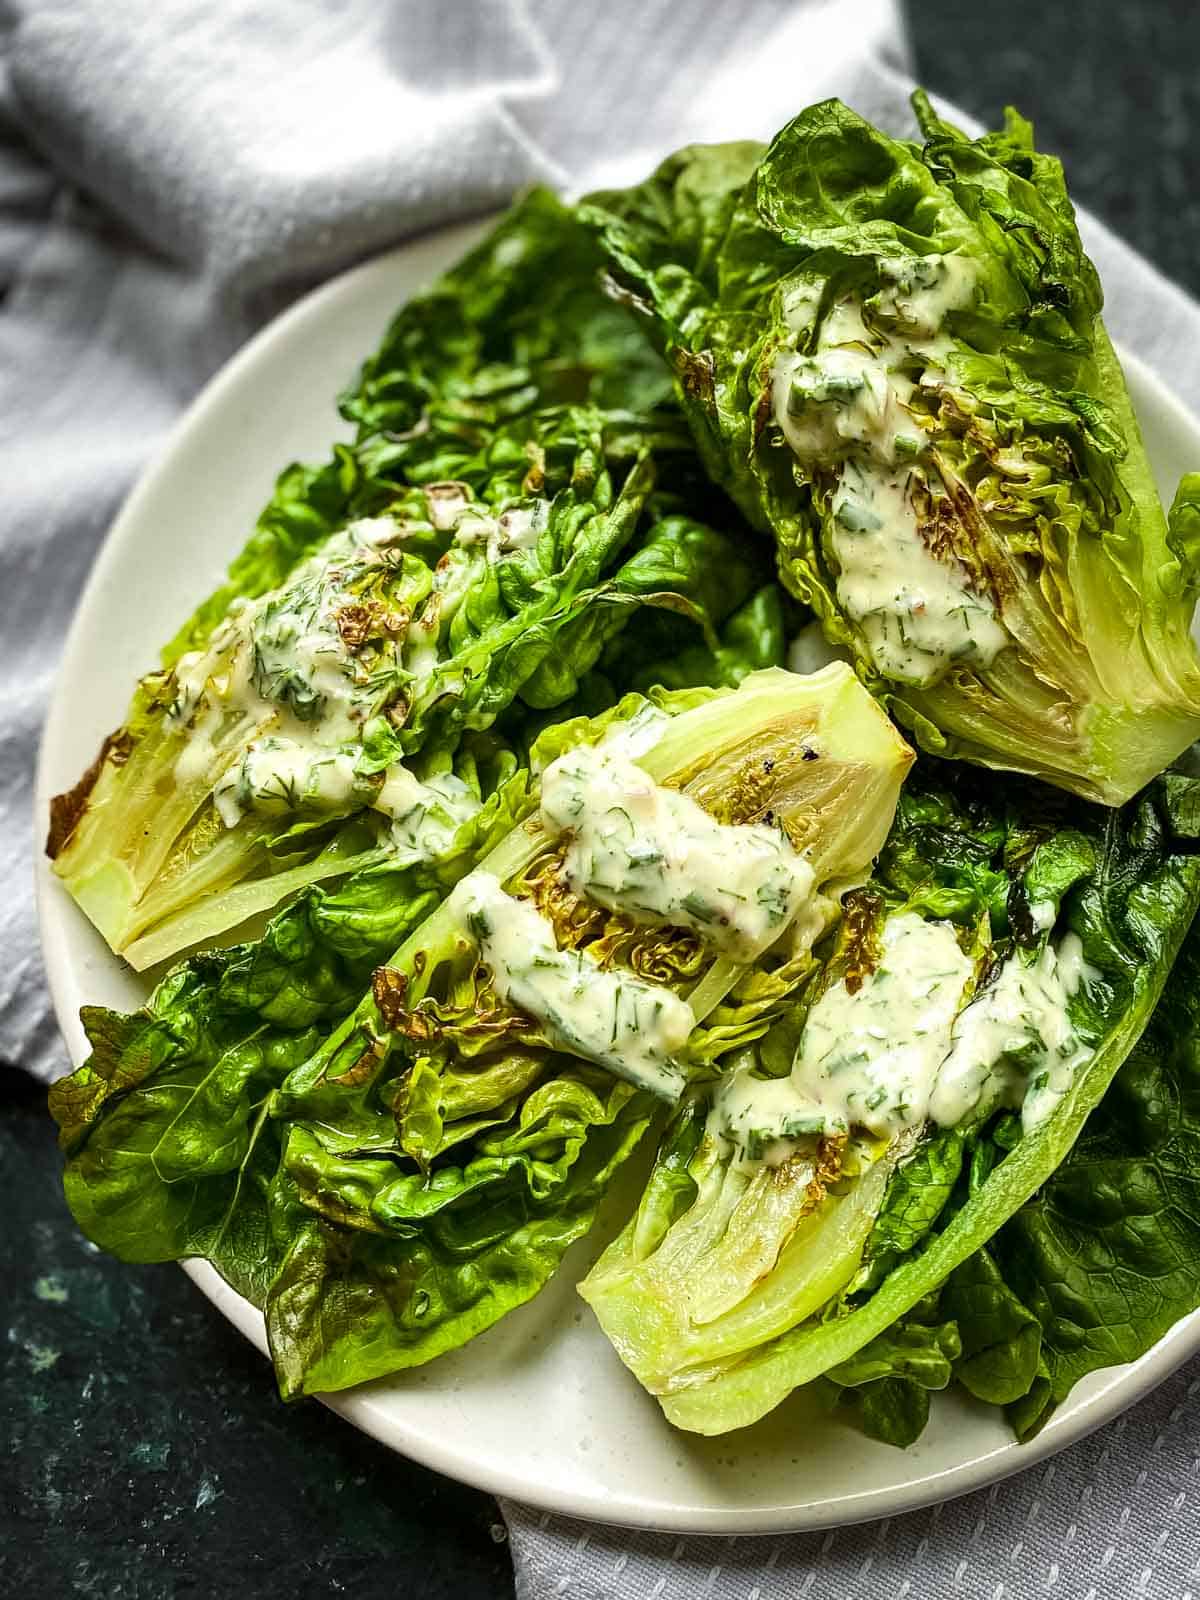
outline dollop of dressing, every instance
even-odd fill
[[[985,988],[962,1005],[975,965],[962,951],[950,925],[901,912],[885,922],[879,965],[853,994],[840,982],[823,993],[810,1012],[788,1076],[772,1079],[755,1075],[752,1057],[719,1083],[709,1116],[709,1132],[733,1143],[747,1158],[778,1161],[793,1153],[797,1141],[861,1130],[885,1139],[929,1121],[957,1126],[979,1107],[1020,1109],[1024,1131],[1032,1131],[1049,1117],[1092,1052],[1076,1033],[1069,1015],[1069,999],[1093,978],[1076,935],[1068,934],[1056,946],[1048,942],[1034,959],[1019,951],[1008,958]]]
[[[286,814],[303,810],[337,813],[355,803],[369,804],[374,786],[356,775],[358,746],[324,749],[293,739],[269,735],[251,741],[240,759],[222,775],[212,795],[217,810],[226,827],[234,827],[245,812]]]
[[[975,272],[968,258],[937,254],[915,259],[880,260],[880,290],[865,301],[851,295],[832,305],[821,322],[812,351],[784,350],[777,356],[772,381],[775,420],[801,464],[810,469],[836,469],[836,481],[829,499],[830,541],[838,569],[836,591],[839,604],[862,632],[875,667],[887,678],[924,687],[937,682],[954,661],[986,667],[1009,641],[990,598],[973,590],[968,572],[953,555],[935,555],[922,537],[918,498],[938,475],[927,457],[926,434],[909,404],[920,386],[938,383],[954,345],[943,329],[946,315],[971,303]],[[784,304],[785,317],[799,338],[808,338],[819,307],[811,285],[801,284]]]
[[[905,912],[888,919],[883,928],[879,963],[853,993],[842,980],[830,987],[811,1008],[788,1077],[772,1080],[741,1070],[721,1083],[713,1102],[713,1125],[733,1142],[764,1147],[773,1141],[822,1134],[843,1134],[858,1126],[883,1137],[924,1122],[936,1073],[949,1048],[952,1023],[973,968],[948,925]]]
[[[263,717],[288,713],[301,725],[320,725],[326,742],[335,745],[354,735],[368,711],[372,687],[344,635],[344,612],[358,599],[351,586],[372,568],[396,565],[402,558],[403,527],[389,518],[360,519],[329,539],[318,553],[296,566],[287,583],[252,600],[235,601],[203,651],[188,652],[174,665],[176,697],[167,715],[172,721],[185,722],[201,703]]]
[[[481,803],[468,785],[451,773],[440,774],[423,783],[400,762],[387,767],[382,785],[371,801],[373,808],[391,819],[390,854],[397,864],[403,865],[436,857],[449,850],[460,827],[480,811]]]
[[[737,961],[751,962],[785,933],[813,893],[814,871],[779,829],[763,825],[720,824],[689,796],[656,783],[623,751],[603,744],[570,750],[545,769],[541,790],[541,819],[548,834],[566,838],[563,873],[574,892],[644,924],[690,927],[710,946]]]
[[[930,1118],[944,1126],[955,1126],[983,1102],[1020,1109],[1023,1128],[1028,1132],[1042,1123],[1057,1106],[1078,1069],[1092,1053],[1075,1034],[1069,1015],[1069,1000],[1092,977],[1077,936],[1068,933],[1056,947],[1048,942],[1032,963],[1019,953],[1009,957],[995,977],[961,1013],[954,1025],[952,1047],[941,1067],[929,1107]]]
[[[391,614],[384,603],[361,603],[356,585],[374,569],[400,564],[407,529],[387,516],[352,522],[294,570],[285,585],[256,599],[235,603],[202,652],[189,652],[175,666],[176,697],[167,721],[193,725],[174,770],[181,784],[203,780],[220,771],[212,797],[221,822],[232,829],[246,814],[341,813],[368,806],[389,818],[388,847],[400,863],[428,859],[449,848],[457,828],[481,808],[471,789],[450,773],[422,782],[398,760],[378,776],[358,772],[364,725],[403,681],[409,694],[437,668],[439,635],[457,607],[471,568],[465,557],[439,564],[431,593],[415,621],[401,605]],[[430,521],[436,529],[450,529],[470,511],[466,486],[442,483],[426,490]],[[380,625],[385,648],[368,662],[356,655],[355,627]]]
[[[470,507],[459,517],[455,526],[455,539],[461,545],[481,544],[485,548],[487,561],[492,565],[505,555],[535,547],[541,532],[548,522],[550,502],[540,499],[511,506],[495,516],[476,506]]]
[[[496,876],[478,869],[459,881],[446,904],[475,943],[501,998],[537,1020],[556,1047],[604,1066],[616,1075],[667,1098],[677,1099],[686,1080],[677,1059],[696,1023],[690,1005],[667,988],[648,983],[624,969],[604,969],[584,951],[559,951],[551,924],[530,903],[506,894]]]

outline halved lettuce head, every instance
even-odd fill
[[[819,615],[826,636],[928,751],[1025,772],[1110,805],[1129,798],[1200,735],[1200,666],[1189,631],[1197,590],[1200,475],[1186,476],[1168,517],[1159,502],[1120,366],[1100,319],[1101,288],[1079,238],[1060,163],[1034,149],[1031,127],[1010,110],[1003,130],[972,141],[939,118],[921,93],[914,98],[925,144],[890,139],[836,100],[806,109],[766,148],[744,144],[683,149],[637,189],[594,195],[581,207],[609,251],[617,292],[648,316],[676,372],[678,391],[708,469],[759,527],[775,536],[782,581]]]
[[[242,552],[163,651],[161,667],[140,682],[126,718],[73,789],[53,802],[48,847],[58,873],[110,944],[140,970],[214,937],[304,888],[373,865],[432,857],[510,771],[537,716],[574,700],[598,709],[632,683],[613,641],[649,602],[660,620],[635,630],[630,665],[682,657],[673,681],[734,682],[749,669],[782,659],[781,608],[767,560],[703,476],[687,429],[670,399],[670,374],[637,325],[600,289],[601,252],[592,234],[547,190],[532,190],[452,269],[402,308],[340,405],[356,434],[323,465],[287,467]],[[763,599],[726,644],[719,628],[757,594]]]
[[[982,1248],[1054,1173],[1148,1022],[1200,899],[1196,781],[1170,774],[1120,812],[1057,805],[1055,794],[996,779],[987,790],[969,771],[920,764],[902,795],[896,823],[869,884],[846,899],[841,924],[817,950],[818,962],[767,1034],[723,1059],[718,1082],[691,1090],[668,1128],[638,1212],[580,1285],[617,1352],[679,1428],[714,1435],[753,1423],[798,1387],[821,1379],[836,1384],[871,1433],[907,1444],[924,1423],[929,1393],[957,1376],[980,1397],[1002,1404],[1051,1389],[1038,1319],[1020,1304]]]
[[[332,532],[273,588],[239,597],[203,638],[140,683],[129,717],[76,788],[54,802],[50,845],[55,870],[116,952],[140,970],[214,936],[308,885],[382,862],[428,859],[447,847],[457,827],[476,813],[511,764],[510,739],[485,733],[519,696],[527,708],[566,703],[639,606],[663,607],[710,657],[716,626],[761,583],[762,571],[728,538],[682,514],[654,517],[647,505],[655,484],[656,444],[598,411],[576,407],[507,425],[464,479],[399,490],[373,514]]]
[[[695,1023],[679,1054],[686,1078],[709,1079],[723,1054],[762,1035],[813,961],[807,947],[818,927],[836,919],[841,888],[864,877],[889,827],[912,752],[845,666],[804,677],[775,670],[748,675],[736,691],[693,690],[628,697],[608,713],[552,726],[534,744],[531,772],[514,774],[491,807],[491,835],[464,840],[440,891],[425,865],[377,875],[378,906],[364,872],[338,898],[313,889],[277,918],[266,944],[183,963],[137,1016],[89,1015],[94,1057],[53,1091],[67,1156],[66,1193],[77,1221],[97,1243],[132,1261],[202,1254],[263,1308],[284,1395],[338,1388],[430,1359],[462,1343],[538,1291],[591,1220],[610,1179],[663,1103],[636,1070],[614,1071],[608,1033],[565,1040],[552,1015],[506,999],[463,888],[482,873],[505,903],[538,917],[550,940],[542,960],[577,962],[596,991],[619,983],[694,1013]],[[578,894],[564,875],[571,835],[546,828],[538,783],[550,767],[590,749],[632,761],[651,790],[687,797],[738,844],[772,834],[782,857],[805,863],[805,935],[789,925],[752,960],[730,958],[698,929],[646,921]],[[349,1016],[340,982],[377,944],[390,904],[404,942],[371,975],[367,995]]]

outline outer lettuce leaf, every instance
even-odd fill
[[[423,1361],[464,1341],[537,1291],[591,1219],[610,1175],[643,1132],[655,1102],[599,1068],[554,1050],[530,1018],[502,1009],[456,928],[435,904],[489,843],[488,864],[507,878],[530,870],[547,849],[522,821],[535,803],[529,780],[562,750],[650,708],[636,695],[602,716],[552,726],[491,804],[491,828],[465,832],[455,853],[425,867],[357,875],[336,895],[314,890],[278,916],[260,943],[185,963],[158,989],[144,1015],[89,1015],[94,1057],[52,1093],[68,1161],[65,1187],[77,1221],[99,1243],[132,1260],[203,1254],[264,1308],[284,1394],[347,1384]],[[733,694],[700,689],[653,697],[669,719],[646,763],[741,816],[775,805],[811,843],[823,876],[863,869],[885,832],[910,752],[844,666],[815,679],[766,673]],[[707,1020],[708,1057],[761,1032],[803,966],[786,962],[724,985]],[[843,795],[844,826],[822,844],[831,798]],[[615,960],[628,937],[610,917],[603,935]],[[699,968],[694,952],[672,952],[663,950],[691,980]],[[366,985],[369,993],[348,1017],[351,975]],[[822,751],[818,762],[800,759],[801,735]],[[762,782],[763,752],[774,753],[773,783]],[[381,941],[408,934],[394,955]]]
[[[400,727],[381,716],[369,725],[363,748],[374,772],[407,758],[426,782],[455,763],[464,733],[489,727],[518,697],[539,708],[566,702],[638,606],[667,607],[683,627],[711,628],[748,593],[757,573],[727,537],[681,516],[667,517],[641,533],[654,473],[651,446],[643,440],[632,460],[610,457],[604,416],[576,409],[517,424],[503,437],[550,502],[546,523],[534,546],[493,563],[483,551],[444,553],[452,538],[428,522],[424,494],[410,489],[391,509],[414,528],[402,570],[385,597],[403,615],[438,617],[439,581],[429,563],[460,561],[459,599],[437,627],[437,663],[405,693]],[[163,673],[143,681],[136,714],[83,785],[58,803],[54,867],[112,945],[142,969],[272,906],[299,887],[387,859],[386,821],[354,797],[338,813],[248,813],[229,828],[217,813],[212,790],[259,729],[245,722],[217,735],[217,755],[200,779],[176,780],[178,757],[200,733],[168,716],[175,680]],[[512,466],[505,460],[481,488],[483,507],[505,504]],[[729,587],[722,593],[707,574],[714,566],[728,571]]]
[[[1119,804],[1178,756],[1200,734],[1200,666],[1188,631],[1197,590],[1195,484],[1186,478],[1169,520],[1162,512],[1120,370],[1099,317],[1101,295],[1094,270],[1083,252],[1058,162],[1034,150],[1030,126],[1010,111],[1004,130],[973,142],[939,120],[917,95],[925,146],[889,139],[835,100],[812,106],[781,131],[764,155],[747,146],[692,147],[672,157],[638,189],[592,196],[581,212],[601,233],[621,294],[643,311],[677,375],[677,390],[707,467],[756,525],[776,535],[783,582],[818,613],[829,641],[851,653],[861,674],[927,750],[1036,775],[1088,797]],[[931,258],[967,261],[975,274],[973,299],[943,316],[950,349],[943,368],[928,365],[910,410],[919,447],[914,470],[928,496],[919,537],[976,592],[990,597],[1010,641],[987,666],[959,659],[938,681],[902,682],[881,672],[864,631],[841,603],[832,519],[841,463],[835,450],[807,465],[792,453],[774,419],[773,373],[780,351],[810,351],[834,302],[870,302],[889,272]]]
[[[412,299],[397,313],[380,346],[339,402],[343,416],[357,425],[359,447],[368,441],[371,472],[381,479],[423,482],[462,478],[462,465],[498,425],[540,406],[584,403],[642,414],[670,402],[669,377],[640,330],[601,290],[602,254],[565,205],[546,189],[535,188],[470,252],[429,291]]]
[[[271,1349],[283,1396],[337,1389],[421,1363],[464,1343],[542,1289],[571,1243],[588,1231],[612,1173],[632,1150],[648,1124],[653,1101],[605,1074],[577,1066],[552,1077],[524,1101],[515,1120],[475,1141],[477,1151],[460,1167],[440,1165],[430,1184],[419,1172],[401,1172],[393,1158],[339,1158],[327,1149],[321,1125],[290,1124],[274,1214],[278,1232],[286,1220],[286,1252],[265,1304]],[[278,1193],[292,1192],[294,1204],[286,1209]]]
[[[1200,1303],[1200,942],[1195,931],[1185,943],[1153,1019],[1064,1162],[990,1243],[996,1272],[1034,1321],[1040,1337],[1038,1373],[1030,1372],[1024,1389],[994,1398],[1013,1402],[1009,1414],[1019,1438],[1036,1433],[1079,1379],[1101,1367],[1138,1359],[1180,1318]]]
[[[959,1332],[961,1349],[954,1375],[974,1396],[990,1403],[1001,1406],[1024,1396],[1037,1378],[1041,1364],[1041,1328],[1010,1285],[991,1251],[983,1248],[952,1272],[940,1298],[941,1314],[952,1319]]]
[[[268,1192],[280,1157],[280,1131],[269,1115],[271,1095],[294,1068],[309,1059],[331,1025],[353,1007],[372,968],[533,805],[524,770],[497,792],[439,861],[416,867],[385,866],[360,875],[338,891],[309,890],[276,916],[260,940],[185,961],[159,983],[143,1010],[128,1016],[93,1006],[82,1014],[93,1053],[74,1073],[54,1084],[49,1097],[67,1159],[64,1184],[73,1215],[88,1237],[125,1260],[152,1261],[206,1255],[238,1290],[260,1304],[279,1263],[267,1218]]]
[[[1194,781],[1170,775],[1119,813],[1075,806],[1070,836],[1058,830],[1061,799],[996,781],[987,786],[935,763],[919,769],[906,791],[871,890],[884,903],[955,921],[976,940],[985,965],[1019,940],[1039,940],[1028,897],[1043,902],[1048,881],[1062,885],[1052,936],[1075,932],[1095,976],[1069,1003],[1075,1032],[1093,1051],[1053,1113],[1021,1138],[1010,1116],[910,1143],[902,1136],[831,1204],[788,1194],[787,1168],[741,1169],[703,1129],[704,1102],[682,1112],[637,1216],[580,1286],[623,1357],[657,1394],[670,1421],[693,1431],[720,1433],[760,1418],[798,1385],[858,1370],[845,1366],[895,1330],[949,1279],[934,1319],[957,1327],[956,1372],[977,1395],[1004,1404],[1029,1393],[1031,1404],[1046,1405],[1050,1365],[1042,1345],[1051,1315],[1063,1320],[1064,1300],[1051,1309],[1054,1281],[1080,1253],[1086,1211],[1077,1208],[1071,1234],[1046,1250],[1040,1285],[1023,1280],[1014,1262],[1035,1259],[1028,1240],[1045,1237],[1043,1205],[1028,1202],[1054,1175],[1148,1022],[1200,898]],[[879,1393],[889,1435],[902,1440],[918,1422],[922,1401],[895,1386]],[[758,1046],[761,1067],[778,1073],[789,1065],[797,1027],[786,1019]],[[860,936],[850,918],[830,959],[836,972],[855,959],[855,937],[869,938],[869,911]],[[721,1307],[720,1317],[697,1311],[686,1327],[680,1319],[702,1285],[704,1306]],[[1014,1214],[1022,1218],[1008,1244],[1001,1229]],[[1085,1321],[1098,1329],[1111,1306]],[[991,1241],[994,1258],[975,1254]]]
[[[267,1224],[266,1197],[279,1160],[279,1138],[267,1112],[272,1088],[311,1053],[319,1037],[316,1028],[266,1038],[262,1029],[247,1033],[234,1019],[214,1018],[206,1005],[205,973],[185,969],[159,991],[147,1013],[124,1017],[92,1010],[83,1015],[94,1048],[90,1063],[52,1091],[52,1105],[68,1149],[79,1146],[63,1177],[69,1204],[84,1230],[130,1262],[208,1256],[238,1291],[260,1302],[279,1265]],[[113,1101],[96,1131],[85,1137],[80,1130],[97,1118],[110,1095]]]
[[[828,1381],[840,1391],[837,1396],[841,1408],[868,1437],[903,1448],[915,1443],[928,1421],[931,1393],[946,1388],[955,1374],[961,1345],[957,1326],[953,1321],[931,1325],[915,1317],[899,1322],[828,1374]]]

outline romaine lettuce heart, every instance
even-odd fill
[[[286,966],[333,898],[314,893],[276,919],[270,960],[257,947],[184,965],[156,994],[146,1017],[91,1016],[96,1055],[53,1094],[69,1158],[65,1186],[77,1220],[98,1242],[134,1260],[202,1253],[263,1304],[284,1394],[344,1385],[426,1360],[461,1343],[542,1287],[569,1243],[587,1229],[610,1177],[654,1116],[655,1098],[600,1065],[561,1049],[542,1018],[505,1005],[452,898],[414,924],[429,869],[408,868],[409,937],[375,971],[366,1000],[323,1039],[333,1007],[319,1004],[315,965]],[[738,963],[681,928],[647,926],[570,890],[558,874],[566,843],[549,836],[535,814],[537,777],[568,752],[608,737],[631,751],[647,781],[676,784],[731,831],[772,818],[811,873],[813,930],[837,915],[837,892],[866,873],[887,831],[912,753],[848,669],[837,664],[807,678],[777,670],[750,674],[735,691],[689,690],[628,697],[609,713],[553,725],[534,744],[531,770],[509,780],[514,827],[485,854],[463,848],[445,882],[473,864],[541,909],[560,949],[584,952],[600,972],[626,971],[685,995],[698,1021],[683,1058],[689,1075],[710,1076],[720,1055],[760,1035],[810,963],[806,939]],[[350,908],[330,928],[352,952],[373,948]],[[350,881],[365,909],[367,874]]]
[[[645,313],[677,374],[677,389],[707,467],[756,525],[776,536],[781,577],[925,749],[1035,776],[1111,805],[1128,799],[1200,735],[1200,663],[1188,631],[1197,593],[1195,476],[1187,477],[1169,517],[1160,506],[1123,377],[1100,318],[1101,288],[1081,245],[1059,162],[1034,150],[1030,127],[1011,111],[1003,131],[969,141],[916,95],[924,145],[888,138],[836,100],[809,107],[764,149],[745,145],[689,148],[668,159],[642,187],[592,196],[581,207],[609,251],[617,294]]]
[[[580,1286],[618,1352],[678,1427],[720,1434],[760,1418],[796,1387],[821,1379],[839,1387],[864,1429],[898,1444],[912,1442],[928,1411],[928,1392],[957,1376],[982,1399],[1016,1406],[1024,1432],[1082,1368],[1054,1346],[1053,1285],[1037,1287],[1041,1251],[1051,1245],[1039,1206],[1025,1203],[1056,1171],[1148,1022],[1200,900],[1195,781],[1171,774],[1119,812],[1069,804],[1061,796],[929,762],[917,765],[870,883],[848,900],[837,938],[765,1036],[723,1061],[718,1084],[696,1088],[675,1114],[638,1212]],[[981,1249],[998,1234],[1004,1275]]]

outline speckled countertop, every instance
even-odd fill
[[[0,1068],[0,1165],[6,1199],[0,1242],[0,1305],[8,1327],[0,1376],[0,1594],[50,1600],[75,1595],[131,1600],[244,1595],[263,1600],[353,1593],[357,1600],[454,1596],[459,1600],[511,1595],[511,1574],[498,1512],[490,1500],[414,1466],[359,1435],[315,1404],[286,1409],[277,1401],[266,1364],[173,1267],[128,1269],[97,1255],[76,1233],[60,1197],[57,1156],[42,1092],[19,1072]],[[917,0],[908,9],[921,80],[986,120],[1012,99],[1035,121],[1040,143],[1064,156],[1074,194],[1184,285],[1200,293],[1200,163],[1200,9],[1193,0],[1094,0],[1083,6],[1020,0],[979,8],[953,0]]]

